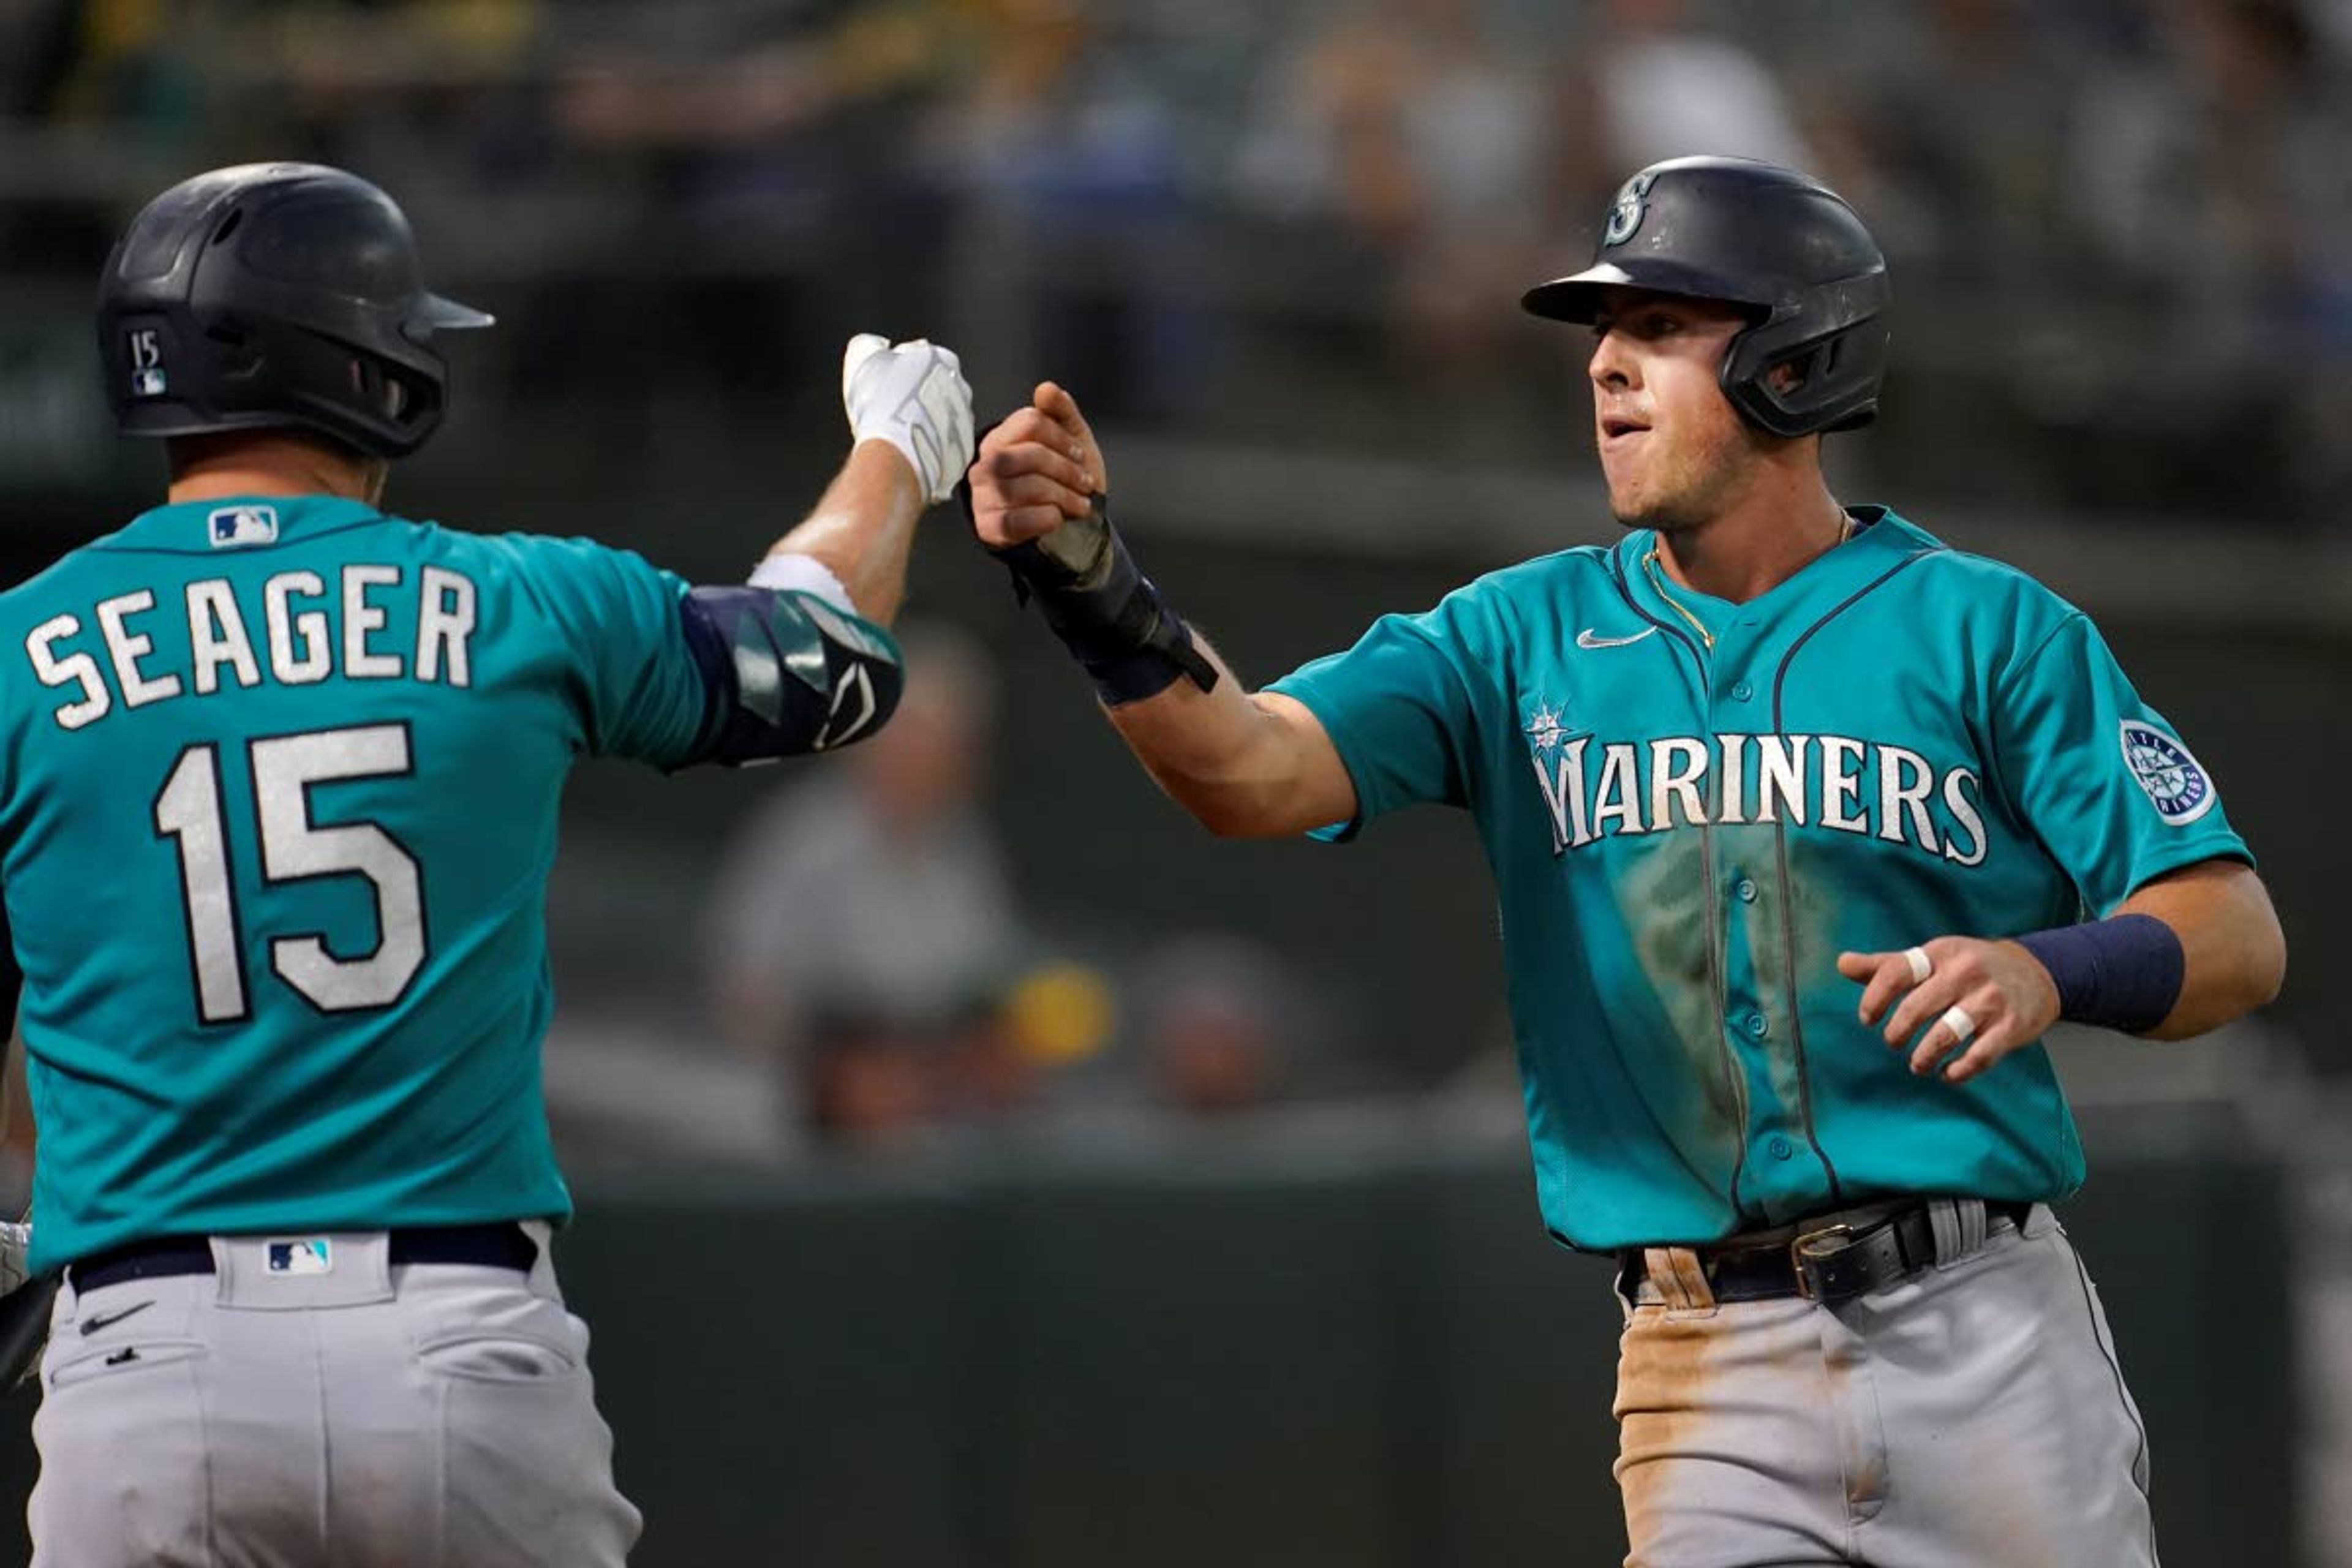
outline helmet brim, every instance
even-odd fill
[[[1549,319],[1591,325],[1599,315],[1604,290],[1612,288],[1634,289],[1679,297],[1717,301],[1754,310],[1769,309],[1771,302],[1702,269],[1653,258],[1630,269],[1612,261],[1597,264],[1582,271],[1538,285],[1523,293],[1521,304],[1529,313]]]
[[[491,314],[437,295],[426,294],[420,300],[406,324],[407,334],[415,338],[440,331],[486,329],[495,324],[495,317]]]

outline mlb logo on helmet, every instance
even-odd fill
[[[126,346],[131,366],[131,391],[133,397],[152,397],[163,395],[167,389],[167,378],[163,367],[158,331],[152,327],[131,330],[126,335]]]
[[[275,508],[264,505],[247,505],[217,509],[209,513],[207,531],[210,543],[216,548],[275,542],[278,536],[278,520]]]
[[[331,1243],[325,1237],[309,1237],[288,1240],[270,1239],[267,1243],[267,1269],[271,1276],[310,1276],[323,1275],[332,1270]]]

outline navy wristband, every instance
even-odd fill
[[[2178,936],[2167,923],[2152,915],[2131,913],[2098,921],[2033,932],[2015,939],[2046,967],[2058,991],[2062,1018],[2132,1033],[2146,1032],[2168,1016],[2179,1000],[2185,974],[2185,956]]]

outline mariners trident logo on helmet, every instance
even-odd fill
[[[1654,171],[1645,170],[1631,177],[1621,188],[1609,213],[1601,242],[1604,248],[1622,245],[1631,238],[1640,226],[1646,209],[1646,198],[1657,176]]]

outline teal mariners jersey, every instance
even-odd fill
[[[679,629],[683,583],[631,555],[582,541],[479,536],[386,516],[354,500],[305,498],[164,506],[0,597],[0,878],[25,981],[20,1019],[39,1142],[34,1205],[37,1268],[157,1235],[464,1223],[569,1213],[543,1114],[538,1054],[551,1003],[542,911],[562,778],[583,755],[615,754],[669,767],[693,759],[715,723],[714,701]]]
[[[2251,858],[2221,810],[2213,782],[2163,719],[2140,700],[2086,616],[2013,569],[1948,549],[1898,516],[1862,508],[1856,534],[1762,596],[1740,605],[1662,584],[1645,567],[1654,534],[1549,556],[1479,579],[1424,615],[1382,618],[1356,647],[1274,683],[1319,719],[1354,780],[1360,816],[1328,837],[1418,801],[1470,810],[1498,885],[1510,1001],[1542,1209],[1556,1236],[1586,1248],[1700,1240],[1883,1194],[1938,1192],[2034,1201],[2071,1193],[2084,1175],[2078,1138],[2046,1052],[2037,1042],[1963,1085],[1919,1076],[1855,1015],[1862,989],[1835,972],[1840,951],[1893,951],[1948,934],[2002,937],[2105,915],[2150,878],[2213,857]]]

